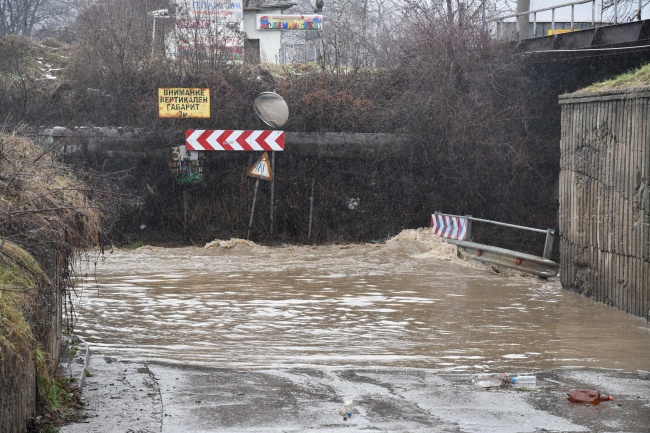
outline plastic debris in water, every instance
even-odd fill
[[[472,381],[475,386],[487,388],[488,387],[498,387],[502,386],[507,379],[506,374],[500,373],[488,373],[484,374],[480,374],[474,377]]]
[[[511,383],[518,384],[535,384],[536,382],[536,376],[531,375],[528,375],[524,376],[519,376],[513,377],[509,380]]]
[[[339,415],[343,416],[343,420],[346,420],[352,416],[352,411],[354,411],[354,405],[353,400],[351,400],[344,402],[344,403],[339,411]]]
[[[569,401],[579,403],[590,403],[596,405],[601,402],[613,400],[613,396],[600,395],[600,392],[593,390],[577,389],[573,389],[567,393]]]

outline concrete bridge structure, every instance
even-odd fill
[[[557,97],[561,94],[571,92],[635,69],[650,62],[650,19],[621,24],[600,26],[590,29],[533,38],[515,42],[515,50],[528,67],[530,76],[539,81],[550,94],[548,103],[557,106]]]

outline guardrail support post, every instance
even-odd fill
[[[466,238],[468,241],[471,240],[471,236],[472,220],[472,216],[470,215],[466,215],[467,223],[466,234]]]
[[[593,29],[595,26],[595,17],[596,5],[596,1],[594,0],[592,2],[592,20],[591,25]],[[601,20],[602,22],[602,18],[601,16]]]
[[[552,9],[552,19],[551,17],[552,34],[555,35],[555,9]]]
[[[553,247],[555,230],[553,229],[548,229],[547,232],[543,256],[546,259],[551,259],[552,251]]]

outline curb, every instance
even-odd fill
[[[61,343],[61,362],[59,368],[59,373],[64,377],[69,379],[72,384],[76,384],[81,389],[85,375],[88,365],[88,361],[90,353],[88,345],[84,339],[75,335],[63,335]]]

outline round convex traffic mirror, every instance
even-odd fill
[[[264,123],[273,128],[279,128],[283,126],[288,119],[289,113],[288,107],[284,99],[279,95],[273,92],[263,92],[254,100],[253,107],[256,114]]]

